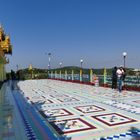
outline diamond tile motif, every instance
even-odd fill
[[[80,101],[78,99],[71,97],[67,97],[69,98],[59,98],[58,100],[61,102],[67,102]]]
[[[79,132],[92,129],[97,129],[95,128],[97,127],[93,126],[87,122],[80,118],[77,118],[73,119],[63,120],[50,122],[50,123],[59,134],[64,134],[68,133]]]
[[[94,116],[92,116],[92,117],[101,122],[109,126],[113,126],[129,123],[136,122],[136,120],[132,119],[122,115],[115,113],[111,113],[109,114],[105,114]]]
[[[50,110],[45,110],[44,113],[47,117],[54,117],[67,116],[74,115],[72,113],[65,109],[52,109]]]
[[[135,100],[137,101],[132,101],[139,104],[140,104],[140,100]]]
[[[102,108],[94,105],[88,105],[86,106],[80,106],[74,107],[74,108],[83,113],[88,113],[99,112],[104,111],[106,110]]]

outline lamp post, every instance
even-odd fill
[[[50,79],[50,65],[48,63],[48,75]]]
[[[51,53],[48,53],[48,59],[49,61],[48,68],[50,71],[51,65]]]
[[[62,78],[61,70],[62,64],[62,62],[59,63],[60,69],[60,76],[59,76],[61,80]]]
[[[80,74],[80,81],[81,83],[83,79],[82,78],[82,72],[83,74],[82,69],[83,59],[80,60],[81,65]]]
[[[124,69],[125,67],[125,61],[127,54],[128,53],[124,52],[122,53],[124,62]]]
[[[124,65],[124,70],[123,68],[124,72],[124,76],[123,81],[124,82],[123,89],[125,89],[125,61],[127,54],[128,53],[124,52],[121,54],[123,55]]]
[[[62,66],[62,62],[59,63],[60,69]]]
[[[83,59],[80,60],[81,65],[81,69],[82,69],[83,61]]]
[[[50,66],[51,62],[51,53],[48,53],[48,62],[49,60],[48,65],[48,75],[50,79],[51,75],[50,77],[51,74],[50,72],[51,64]],[[46,52],[45,54],[47,54]]]

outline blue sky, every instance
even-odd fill
[[[67,66],[72,65],[79,66],[81,57],[84,61],[83,66],[86,67],[98,68],[105,67],[112,67],[115,65],[119,66],[123,63],[122,52],[126,51],[128,55],[127,54],[126,63],[127,67],[131,67],[140,68],[140,62],[139,64],[140,56],[139,54],[140,50],[140,0],[19,0],[1,0],[0,5],[0,22],[4,27],[6,33],[10,35],[13,46],[13,55],[9,56],[10,60],[10,64],[6,66],[8,70],[12,69],[16,69],[16,65],[18,64],[19,68],[23,68],[28,67],[31,62],[34,67],[46,68],[48,64],[48,56],[44,54],[47,53],[52,52],[51,67],[59,67],[59,62],[63,62],[63,66]]]

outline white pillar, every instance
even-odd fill
[[[93,81],[93,71],[94,70],[90,69],[90,83],[94,82]]]
[[[60,80],[62,78],[61,71],[60,69],[60,76],[59,74]]]
[[[67,70],[65,70],[65,80],[67,80]]]
[[[55,80],[57,77],[57,71],[55,71]]]
[[[82,69],[80,69],[80,82],[82,82]]]
[[[72,82],[74,79],[74,70],[72,70]]]
[[[50,77],[51,79],[53,74],[51,70]]]

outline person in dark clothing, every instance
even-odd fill
[[[11,78],[12,80],[16,80],[16,76],[15,71],[11,70]]]
[[[11,84],[11,90],[14,90],[14,85],[16,78],[16,76],[15,71],[11,70],[11,81],[12,79]]]
[[[117,72],[117,67],[115,66],[112,71],[112,89],[116,89],[117,87],[117,75],[116,70]]]
[[[20,73],[19,69],[16,73],[16,77],[18,78],[15,79],[20,80]]]

